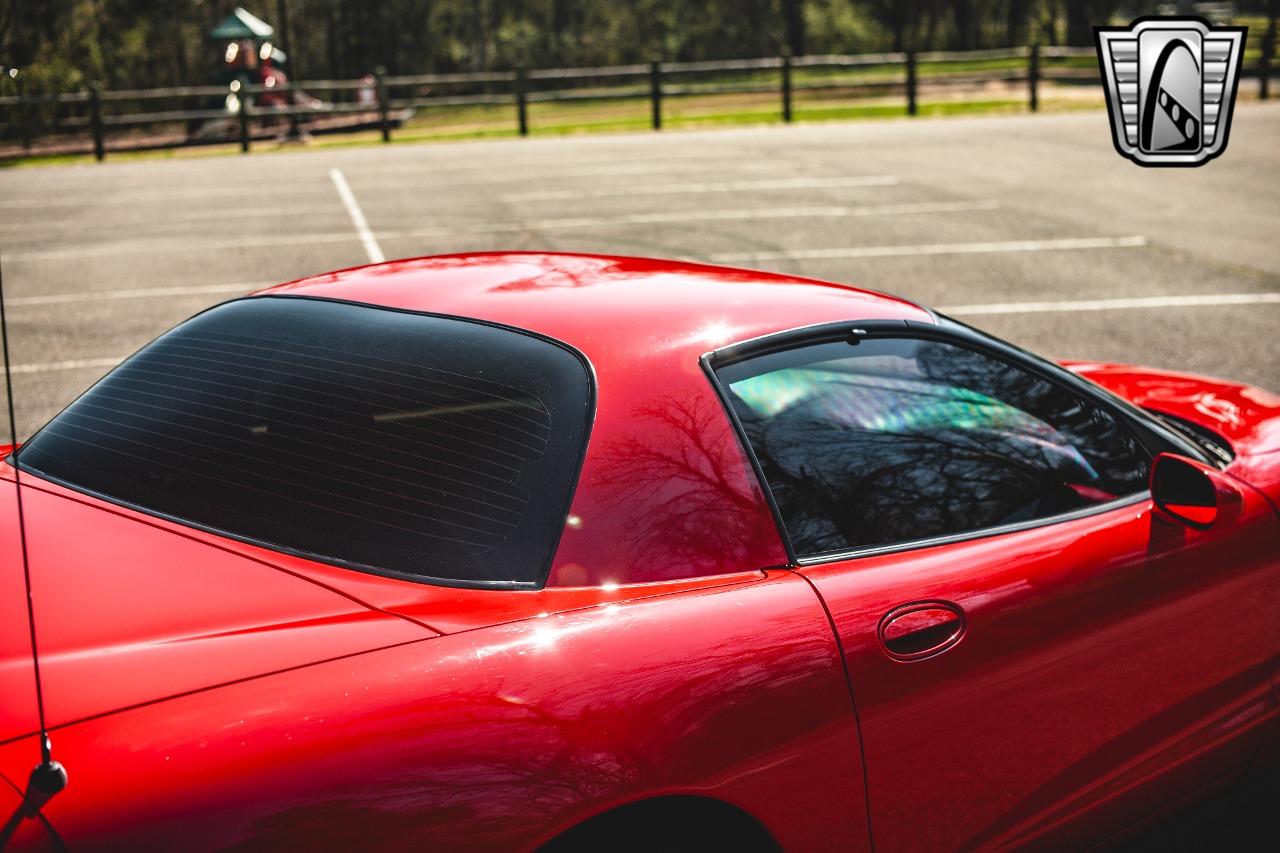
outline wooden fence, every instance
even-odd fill
[[[247,153],[255,140],[281,135],[285,124],[319,132],[364,127],[378,129],[384,141],[391,141],[398,123],[410,113],[451,107],[509,105],[514,128],[521,136],[531,133],[530,105],[561,102],[648,100],[649,125],[656,131],[663,127],[664,107],[670,99],[727,94],[776,94],[779,119],[790,123],[797,114],[797,98],[838,89],[857,97],[900,96],[906,115],[918,114],[922,86],[932,92],[991,83],[1024,86],[1028,109],[1038,110],[1042,83],[1097,85],[1099,76],[1093,48],[1028,47],[980,51],[791,56],[692,62],[663,62],[588,68],[559,68],[442,74],[388,75],[380,69],[374,76],[352,80],[310,80],[272,88],[255,85],[200,86],[104,91],[95,86],[77,93],[0,96],[0,139],[8,140],[18,156],[48,148],[49,140],[71,139],[57,151],[91,151],[100,161],[110,152],[235,142]],[[1259,78],[1259,96],[1268,97],[1272,45],[1265,42],[1259,64],[1244,74]],[[307,94],[305,104],[290,96],[295,90]],[[251,100],[274,100],[272,106],[252,106]]]

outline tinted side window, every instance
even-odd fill
[[[531,335],[472,322],[320,300],[269,297],[236,301],[209,310],[169,332],[129,359],[48,424],[17,454],[22,466],[73,487],[256,543],[331,561],[417,577],[462,581],[537,582],[562,527],[588,424],[592,383],[582,360],[567,349]]]
[[[1150,459],[1114,417],[1060,386],[974,350],[932,340],[872,338],[853,348],[844,342],[821,344],[749,359],[717,370],[767,479],[796,552],[805,555],[907,542],[1047,517],[1139,492],[1145,488]]]

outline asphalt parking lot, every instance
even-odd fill
[[[1104,112],[989,118],[809,125],[697,132],[357,148],[7,170],[0,173],[1,244],[20,435],[28,435],[118,361],[169,326],[213,303],[262,286],[377,259],[471,250],[575,250],[691,258],[791,272],[893,292],[939,308],[1048,356],[1137,362],[1243,380],[1280,393],[1280,109],[1280,103],[1239,106],[1226,155],[1201,169],[1141,169],[1114,153]],[[1255,787],[1217,801],[1200,823],[1237,826],[1269,800]],[[1203,838],[1182,824],[1149,842],[1162,849],[1194,849]]]
[[[932,305],[1050,356],[1135,361],[1239,379],[1280,391],[1280,145],[1280,104],[1241,104],[1226,155],[1200,169],[1141,169],[1114,153],[1104,113],[801,125],[713,131],[351,148],[6,170],[0,176],[6,215],[0,228],[20,431],[28,435],[119,359],[174,323],[215,302],[264,285],[370,260],[484,249],[578,250],[692,258],[785,271],[885,290]]]

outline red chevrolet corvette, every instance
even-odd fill
[[[304,279],[208,309],[140,350],[51,421],[1,466],[15,488],[0,489],[0,818],[12,849],[649,849],[928,850],[1082,845],[1111,839],[1215,783],[1274,760],[1280,735],[1280,398],[1256,388],[1140,367],[1050,363],[907,301],[835,284],[701,265],[614,257],[520,253],[455,255],[397,262]],[[40,807],[26,780],[41,757],[40,706],[68,784]],[[33,656],[21,553],[24,528],[38,653]]]

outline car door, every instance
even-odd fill
[[[1152,452],[1106,399],[1008,348],[992,351],[977,337],[896,326],[816,333],[816,338],[725,353],[715,372],[774,499],[794,560],[826,601],[845,653],[863,736],[872,832],[879,850],[1017,846],[1051,837],[1058,844],[1101,838],[1246,762],[1276,707],[1268,687],[1273,617],[1280,599],[1273,565],[1276,517],[1248,487],[1235,488],[1225,517],[1207,531],[1191,530],[1154,513],[1146,485]]]

